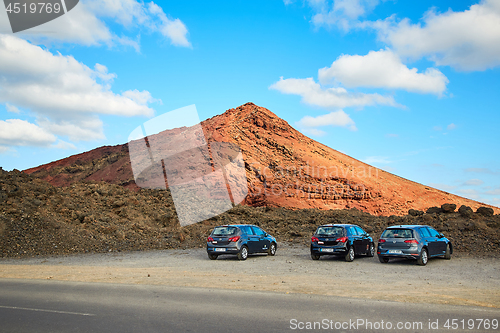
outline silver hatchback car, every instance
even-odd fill
[[[382,234],[378,242],[377,250],[377,254],[381,263],[387,263],[390,259],[397,258],[415,259],[419,265],[426,265],[429,258],[441,256],[449,260],[453,251],[452,243],[442,234],[438,232],[432,227],[424,225],[401,225],[388,227]]]

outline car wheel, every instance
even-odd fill
[[[451,258],[451,249],[449,244],[447,244],[446,251],[444,257],[446,260],[450,260]]]
[[[312,251],[311,254],[311,258],[314,260],[318,260],[320,259],[320,255],[316,254],[315,255]]]
[[[208,254],[209,259],[214,260],[216,260],[218,257],[218,255],[214,254]]]
[[[270,247],[268,251],[268,255],[274,256],[276,252],[276,245],[275,243],[271,243]]]
[[[248,247],[245,245],[243,245],[240,250],[237,256],[239,260],[246,260],[248,256]]]
[[[426,248],[422,249],[421,253],[417,260],[417,264],[423,266],[425,266],[427,264],[428,260],[428,253],[426,249],[424,249]]]
[[[382,263],[387,263],[389,262],[389,258],[385,257],[380,257],[379,255],[379,261]]]
[[[374,257],[375,252],[375,248],[373,243],[371,243],[367,254],[368,257]]]
[[[350,262],[352,262],[354,260],[355,256],[354,247],[352,246],[350,246],[345,256],[345,261]]]

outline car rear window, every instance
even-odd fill
[[[214,228],[212,234],[214,236],[233,236],[237,234],[238,230],[238,228],[237,227],[227,226],[223,226]]]
[[[321,226],[317,228],[316,235],[323,236],[336,236],[340,237],[344,235],[344,228],[340,227],[330,226]]]
[[[386,229],[383,233],[381,237],[382,238],[414,238],[413,230],[409,229]]]

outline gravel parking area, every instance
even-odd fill
[[[204,248],[181,250],[167,250],[42,257],[19,259],[0,259],[0,278],[39,279],[48,279],[74,281],[141,284],[269,291],[284,293],[298,293],[330,295],[409,302],[483,306],[500,308],[500,266],[497,258],[481,258],[458,254],[452,256],[452,260],[431,259],[426,267],[418,266],[412,261],[392,261],[387,264],[381,264],[376,257],[357,257],[353,263],[344,262],[342,258],[322,257],[318,262],[310,259],[308,248],[286,245],[279,248],[276,256],[258,255],[251,256],[245,261],[239,261],[233,256],[222,256],[214,261],[208,259]]]

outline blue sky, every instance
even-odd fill
[[[38,27],[12,35],[4,8],[0,8],[0,166],[7,170],[33,167],[101,146],[125,143],[131,131],[154,116],[195,103],[201,120],[248,102],[266,107],[312,138],[353,157],[408,179],[469,198],[500,206],[500,135],[498,129],[500,122],[500,0],[468,1],[327,0],[177,1],[139,2],[135,0],[84,0],[64,16]]]

